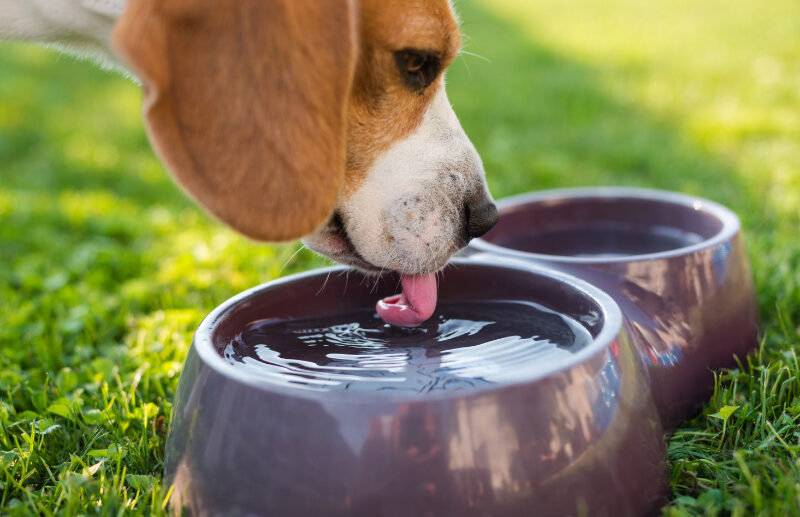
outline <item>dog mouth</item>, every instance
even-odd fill
[[[402,291],[397,294],[383,298],[376,303],[375,310],[382,319],[388,323],[396,326],[415,327],[430,318],[435,310],[438,296],[438,290],[436,274],[411,275],[398,272]],[[322,253],[341,263],[352,266],[368,274],[379,275],[388,270],[377,266],[364,258],[358,251],[349,235],[341,214],[336,212],[325,227],[317,235],[314,243],[308,242],[310,248]]]

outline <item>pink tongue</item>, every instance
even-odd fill
[[[435,274],[419,276],[401,275],[402,293],[385,298],[377,302],[376,309],[379,316],[387,323],[398,326],[414,327],[419,325],[432,316],[437,302],[437,286]]]

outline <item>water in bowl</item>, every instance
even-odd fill
[[[441,303],[433,317],[418,328],[400,328],[386,324],[374,312],[363,310],[315,319],[265,320],[253,322],[223,349],[224,358],[243,373],[254,375],[265,382],[302,389],[324,391],[432,393],[442,390],[470,389],[488,385],[528,380],[554,368],[590,343],[593,337],[580,323],[536,304],[522,301],[486,301],[462,303]]]
[[[498,240],[496,244],[526,252],[562,256],[590,258],[606,258],[658,253],[690,246],[703,241],[702,235],[674,227],[641,225],[618,222],[594,222],[568,225],[556,228],[539,229]]]

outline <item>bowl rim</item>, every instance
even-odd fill
[[[453,399],[464,399],[535,383],[547,377],[562,373],[582,364],[608,348],[621,335],[623,318],[621,310],[614,300],[602,290],[581,279],[553,269],[511,258],[493,256],[490,260],[485,258],[453,258],[446,267],[459,267],[482,266],[517,269],[520,273],[546,276],[566,284],[594,302],[602,313],[604,324],[592,342],[556,367],[540,372],[522,381],[495,384],[467,390],[444,391],[422,396],[416,396],[405,393],[358,393],[343,397],[340,391],[317,391],[291,388],[268,382],[249,372],[243,371],[231,365],[216,351],[212,339],[214,330],[227,314],[256,294],[298,280],[319,276],[322,281],[329,274],[353,270],[344,266],[320,268],[275,279],[236,294],[213,309],[201,322],[194,334],[191,347],[204,365],[236,383],[280,396],[284,396],[321,401],[335,399],[342,402],[383,404],[396,402],[421,403]]]
[[[580,265],[617,264],[673,258],[692,254],[731,240],[741,230],[741,224],[737,215],[727,207],[702,197],[672,191],[631,187],[615,187],[601,186],[552,189],[515,195],[498,200],[496,204],[501,217],[504,210],[535,203],[560,201],[565,200],[606,199],[642,200],[682,206],[714,217],[721,223],[721,227],[714,235],[695,244],[653,253],[627,255],[615,257],[575,257],[571,256],[528,252],[494,244],[482,238],[474,239],[469,245],[473,250],[526,259],[536,259],[550,263],[554,262]]]

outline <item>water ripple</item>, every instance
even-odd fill
[[[367,392],[398,391],[424,393],[439,390],[468,389],[489,384],[520,382],[537,375],[544,369],[550,369],[591,342],[591,336],[581,324],[533,303],[518,301],[490,301],[478,303],[441,304],[433,318],[422,327],[414,329],[396,328],[384,323],[373,313],[367,311],[347,313],[318,319],[300,319],[284,321],[266,320],[255,322],[224,348],[223,355],[230,364],[267,382],[312,390],[343,390]]]

